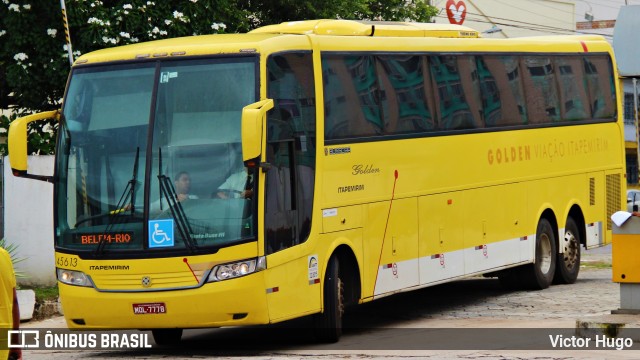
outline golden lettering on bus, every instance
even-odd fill
[[[593,138],[591,139],[561,140],[553,139],[540,143],[529,145],[507,146],[490,148],[487,153],[487,160],[489,165],[500,164],[505,164],[531,160],[533,158],[537,160],[545,160],[551,162],[557,159],[568,157],[584,156],[609,151],[609,141],[605,138]]]
[[[516,146],[512,146],[494,148],[488,150],[487,158],[490,165],[496,164],[511,163],[525,161],[527,161],[531,159],[530,145],[520,145]]]
[[[592,139],[579,139],[575,140],[559,141],[555,139],[534,146],[534,154],[536,158],[550,161],[567,156],[581,156],[608,151],[609,147],[608,140],[604,138],[594,138]]]

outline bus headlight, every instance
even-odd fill
[[[243,276],[266,269],[266,257],[260,257],[258,258],[250,259],[226,264],[218,265],[213,268],[206,282],[222,281]]]
[[[92,283],[88,276],[82,272],[72,270],[57,268],[57,277],[59,281],[65,284],[73,285],[78,286],[93,287]]]

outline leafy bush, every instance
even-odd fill
[[[3,239],[0,239],[0,248],[4,248],[9,254],[11,258],[12,262],[14,266],[19,263],[27,259],[25,258],[19,258],[17,254],[18,245],[16,244],[9,244],[4,237]],[[16,271],[16,277],[19,278],[24,278],[26,277],[24,273]]]

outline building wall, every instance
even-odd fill
[[[4,196],[5,204],[4,221],[5,227],[4,236],[8,242],[18,244],[18,257],[26,259],[16,265],[16,270],[24,273],[27,277],[18,280],[23,285],[46,286],[52,286],[56,284],[54,260],[53,231],[53,185],[46,182],[15,177],[12,175],[8,157],[4,157]],[[52,175],[54,166],[54,156],[29,156],[28,162],[30,173],[45,175]]]

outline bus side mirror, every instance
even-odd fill
[[[16,119],[10,125],[8,135],[8,146],[10,165],[14,176],[28,178],[50,182],[53,182],[53,178],[49,176],[36,175],[28,174],[27,169],[27,148],[28,124],[35,121],[39,121],[54,118],[59,121],[60,112],[57,110],[34,114]]]
[[[274,101],[271,99],[267,99],[245,106],[242,111],[242,121],[241,125],[243,161],[254,159],[260,156],[262,149],[262,138],[266,112],[274,107]]]

